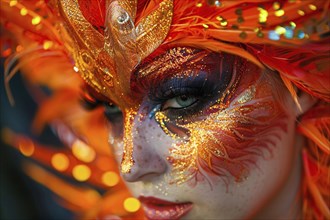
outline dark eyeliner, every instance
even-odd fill
[[[121,110],[115,105],[111,103],[104,103],[104,114],[108,121],[112,123],[120,122],[121,121],[123,116]]]
[[[163,105],[166,101],[176,97],[184,95],[196,98],[195,102],[188,106],[180,108],[172,108],[170,107],[163,110],[160,106],[160,111],[164,112],[170,120],[176,120],[185,121],[194,116],[201,114],[202,110],[214,103],[218,96],[217,90],[217,86],[215,81],[208,80],[204,77],[184,78],[173,78],[160,85],[155,92],[151,93],[150,100],[156,105]]]
[[[80,103],[83,108],[88,111],[92,111],[97,108],[102,106],[103,105],[103,101],[101,101],[93,97],[92,95],[88,94],[83,94],[80,99]]]
[[[149,97],[149,99],[153,102],[157,103],[162,102],[180,95],[195,96],[197,97],[211,92],[213,86],[209,85],[207,85],[211,83],[206,83],[206,79],[201,77],[191,77],[185,78],[182,77],[178,78],[172,78],[163,82],[161,82],[150,90]]]

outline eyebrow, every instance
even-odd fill
[[[130,83],[131,87],[131,90],[137,93],[143,93],[148,90],[152,85],[157,84],[165,79],[168,79],[172,77],[184,77],[189,76],[195,69],[202,70],[206,66],[204,62],[200,62],[211,52],[194,48],[184,47],[176,47],[167,50],[163,53],[152,59],[146,59],[146,61],[137,66],[135,70],[132,74]]]
[[[178,74],[181,70],[194,65],[199,61],[209,54],[209,52],[190,48],[184,47],[177,47],[169,50],[157,57],[151,61],[144,63],[138,67],[137,71],[135,72],[135,76],[137,80],[147,77],[153,77],[157,76],[162,75],[174,74],[174,73]]]

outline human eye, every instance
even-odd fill
[[[155,93],[152,99],[156,104],[160,106],[159,111],[167,117],[171,121],[177,124],[184,124],[193,121],[197,119],[201,116],[203,116],[204,111],[214,104],[222,93],[223,92],[221,87],[225,86],[217,85],[212,81],[205,79],[189,79],[181,78],[179,79],[175,79],[159,87],[161,91],[166,89],[166,92],[161,92]]]
[[[87,111],[92,111],[102,106],[103,100],[97,97],[87,89],[86,88],[82,88],[82,91],[80,95],[80,104],[84,110],[85,109]]]
[[[184,95],[180,95],[168,100],[164,103],[163,109],[168,109],[170,108],[175,109],[179,109],[186,108],[192,105],[198,101],[198,98],[194,96],[188,95],[182,94]]]
[[[216,54],[212,54],[204,60],[205,64],[203,69],[197,69],[185,70],[184,74],[179,73],[172,76],[168,79],[161,81],[155,85],[155,89],[151,89],[150,98],[155,104],[160,106],[159,111],[168,118],[168,121],[177,124],[184,124],[195,121],[207,116],[207,111],[228,94],[227,90],[233,87],[238,78],[232,65],[221,65],[225,58]],[[234,56],[228,55],[225,61],[233,61]]]
[[[119,107],[112,102],[101,96],[101,95],[91,91],[87,89],[83,89],[86,90],[81,94],[80,103],[83,108],[88,111],[92,111],[96,109],[103,108],[105,118],[107,119],[109,123],[118,126],[118,124],[122,123],[122,112]]]
[[[169,120],[178,124],[185,124],[192,121],[197,120],[202,117],[206,109],[214,105],[224,91],[223,90],[222,86],[212,81],[205,79],[199,79],[195,80],[182,78],[184,79],[174,80],[179,82],[174,82],[174,85],[170,87],[169,92],[158,96],[158,98],[160,105],[160,110]]]
[[[107,103],[105,104],[104,105],[104,113],[108,121],[112,123],[115,123],[122,120],[122,112],[120,108],[116,105],[112,103]]]
[[[109,102],[111,103],[104,103],[104,114],[107,120],[111,131],[111,135],[114,137],[118,138],[122,138],[123,132],[123,114],[121,110],[118,106],[113,103]]]

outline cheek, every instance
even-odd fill
[[[122,139],[114,139],[111,132],[109,134],[109,143],[113,153],[114,153],[115,158],[118,164],[120,164],[122,157],[123,151],[123,147],[124,145]]]
[[[261,158],[266,159],[272,157],[273,150],[275,145],[287,128],[287,116],[284,112],[281,107],[274,99],[269,88],[265,87],[259,87],[258,90],[252,89],[253,96],[249,97],[246,93],[241,95],[229,105],[229,107],[216,113],[210,114],[205,120],[182,126],[189,131],[190,136],[188,141],[181,141],[172,146],[168,160],[173,166],[174,182],[180,183],[188,181],[190,185],[194,186],[197,182],[206,181],[212,184],[218,181],[219,177],[226,183],[229,183],[229,178],[233,177],[238,182],[249,176],[250,170],[258,167],[257,161]],[[246,91],[248,94],[252,91]]]
[[[124,131],[123,124],[123,120],[121,117],[121,119],[116,121],[115,123],[111,122],[108,122],[108,142],[113,154],[114,154],[116,161],[120,164],[121,159],[123,151],[124,142],[123,141],[123,129]]]

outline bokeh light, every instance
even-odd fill
[[[27,14],[28,12],[26,8],[21,8],[20,13],[22,16],[28,15]]]
[[[41,17],[39,16],[37,16],[33,18],[31,22],[33,25],[38,25],[41,21]]]
[[[125,199],[124,203],[124,207],[126,211],[131,212],[136,212],[141,206],[141,204],[139,200],[135,198],[132,197],[128,197],[130,198]]]
[[[275,13],[276,16],[280,17],[284,15],[285,13],[285,11],[281,9],[279,11],[278,9]]]
[[[51,41],[45,41],[43,44],[43,49],[47,50],[48,49],[52,47],[53,46],[53,42]]]
[[[57,153],[52,156],[51,162],[54,168],[60,171],[65,171],[69,166],[69,160],[67,156],[65,154],[61,153]]]
[[[88,166],[84,165],[78,165],[74,167],[72,171],[72,174],[75,179],[82,182],[88,180],[90,178],[91,174],[91,170]]]
[[[18,1],[17,3],[17,0],[11,0],[9,3],[10,7],[12,7],[16,5],[17,5]]]
[[[28,139],[24,139],[19,142],[19,147],[20,151],[23,155],[28,157],[32,155],[33,155],[34,151],[35,151],[35,147],[33,142],[32,141]]]
[[[111,187],[117,185],[119,181],[119,177],[118,174],[112,171],[107,171],[109,172],[105,172],[102,176],[102,182],[107,186]]]
[[[73,143],[72,148],[72,153],[73,153],[75,157],[84,162],[88,162],[86,163],[93,161],[95,158],[96,153],[95,153],[94,149],[93,149],[83,142],[79,140],[77,140]]]

